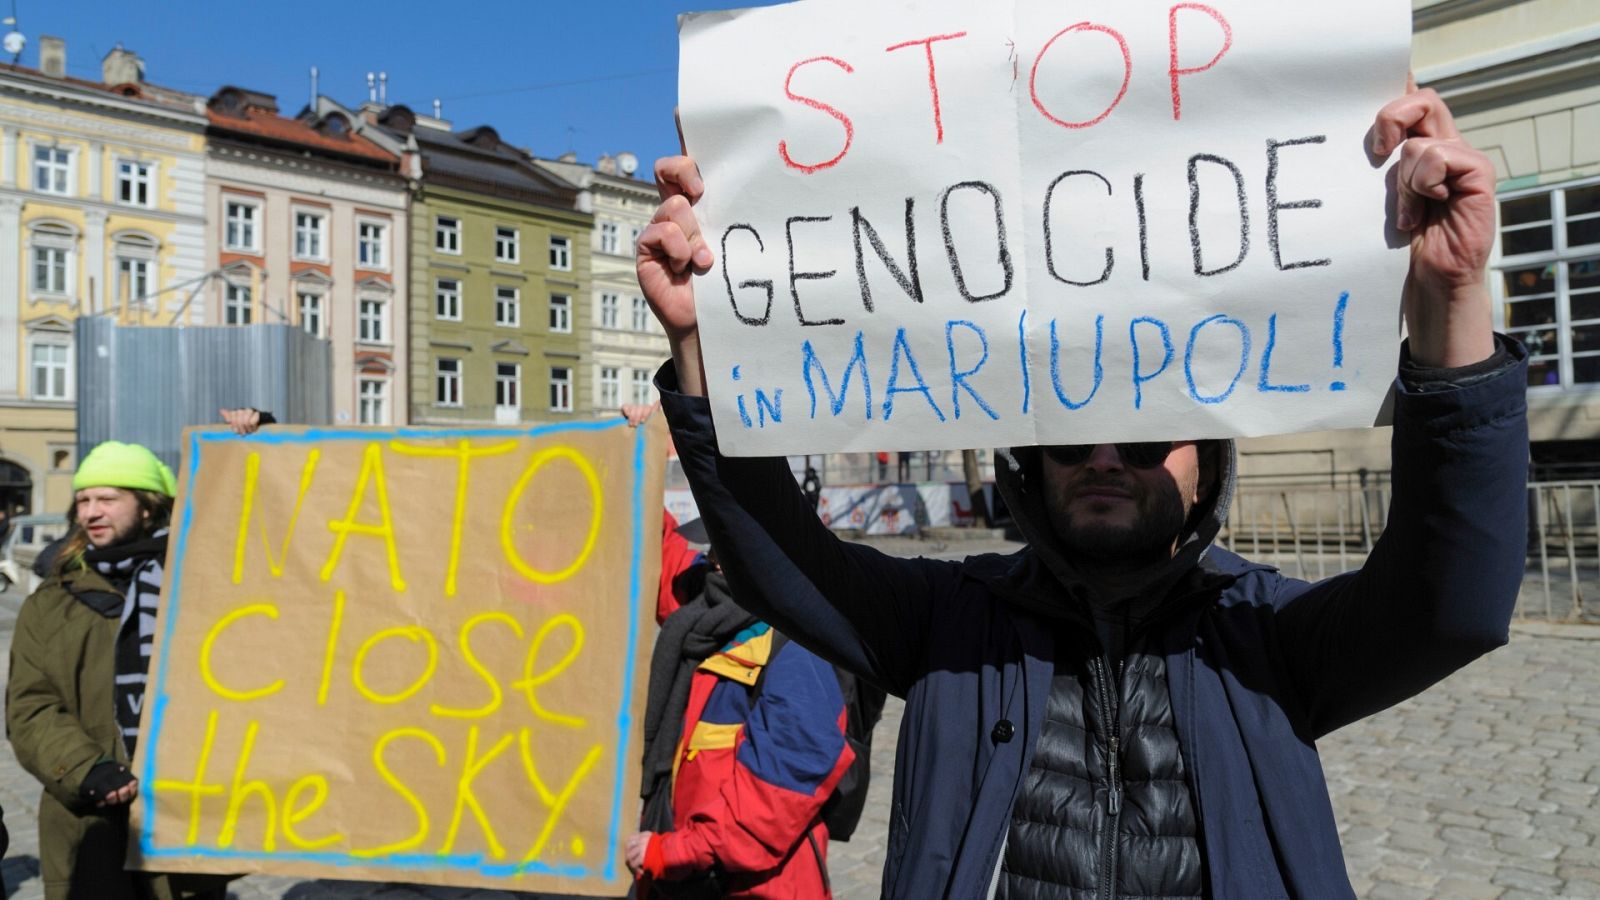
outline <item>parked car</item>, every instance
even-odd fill
[[[5,590],[12,584],[23,585],[29,594],[43,581],[31,571],[35,560],[48,545],[64,536],[69,528],[64,514],[38,514],[16,517],[0,546],[0,590]]]

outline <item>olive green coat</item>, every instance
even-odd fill
[[[127,806],[100,809],[80,798],[80,784],[93,766],[104,759],[130,765],[115,716],[114,661],[120,618],[104,616],[77,598],[88,591],[122,595],[96,571],[80,568],[46,580],[24,603],[17,619],[11,650],[6,702],[6,733],[22,766],[44,785],[38,820],[41,873],[47,900],[132,900],[148,892],[158,898],[182,897],[214,889],[221,882],[213,878],[149,876],[128,873],[123,867],[129,838]]]

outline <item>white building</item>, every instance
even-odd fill
[[[595,222],[592,241],[592,353],[590,379],[593,406],[599,416],[613,414],[622,403],[650,403],[656,398],[651,382],[657,369],[670,355],[667,339],[650,311],[636,280],[634,248],[639,236],[649,222],[660,199],[652,183],[633,178],[638,160],[628,153],[602,157],[594,168],[578,162],[572,153],[555,160],[539,160],[535,163],[590,194]]]

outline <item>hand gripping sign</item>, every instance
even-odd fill
[[[1337,4],[1249,0],[1198,2],[912,0],[893,4],[807,0],[789,5],[687,16],[681,24],[680,102],[683,133],[709,188],[696,209],[717,262],[695,285],[705,364],[722,451],[737,455],[1256,435],[1373,424],[1393,378],[1406,243],[1386,222],[1385,175],[1366,155],[1366,132],[1377,110],[1405,89],[1411,7],[1400,0],[1358,0]]]
[[[135,770],[142,782],[130,855],[135,866],[161,871],[260,872],[619,896],[629,883],[621,842],[636,824],[645,653],[659,565],[664,425],[630,429],[619,420],[518,429],[274,429],[243,438],[222,430],[190,431]]]

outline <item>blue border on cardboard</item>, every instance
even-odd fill
[[[193,520],[193,491],[205,444],[225,441],[275,445],[327,441],[376,441],[400,439],[452,439],[511,436],[537,439],[574,431],[598,431],[629,426],[621,418],[530,427],[525,429],[311,428],[298,432],[271,430],[243,437],[227,431],[190,432],[185,507],[179,525],[172,566],[174,573],[181,573]],[[597,874],[590,866],[502,862],[477,855],[399,854],[376,857],[358,857],[345,853],[251,851],[204,847],[156,847],[153,834],[154,813],[146,814],[139,839],[140,853],[148,859],[189,857],[248,860],[284,860],[342,867],[358,866],[397,870],[466,870],[490,877],[509,878],[528,873],[580,879]],[[630,614],[622,680],[623,688],[617,718],[618,740],[610,825],[602,877],[613,882],[618,874],[618,848],[627,760],[625,752],[633,724],[631,708],[642,599],[641,565],[647,524],[644,520],[644,490],[647,441],[642,429],[635,429],[630,503],[633,522],[629,580]],[[155,677],[150,724],[142,777],[146,785],[154,784],[154,763],[169,698],[164,691],[170,658],[163,652]],[[180,610],[181,581],[175,576],[163,599],[163,647],[169,646]]]

